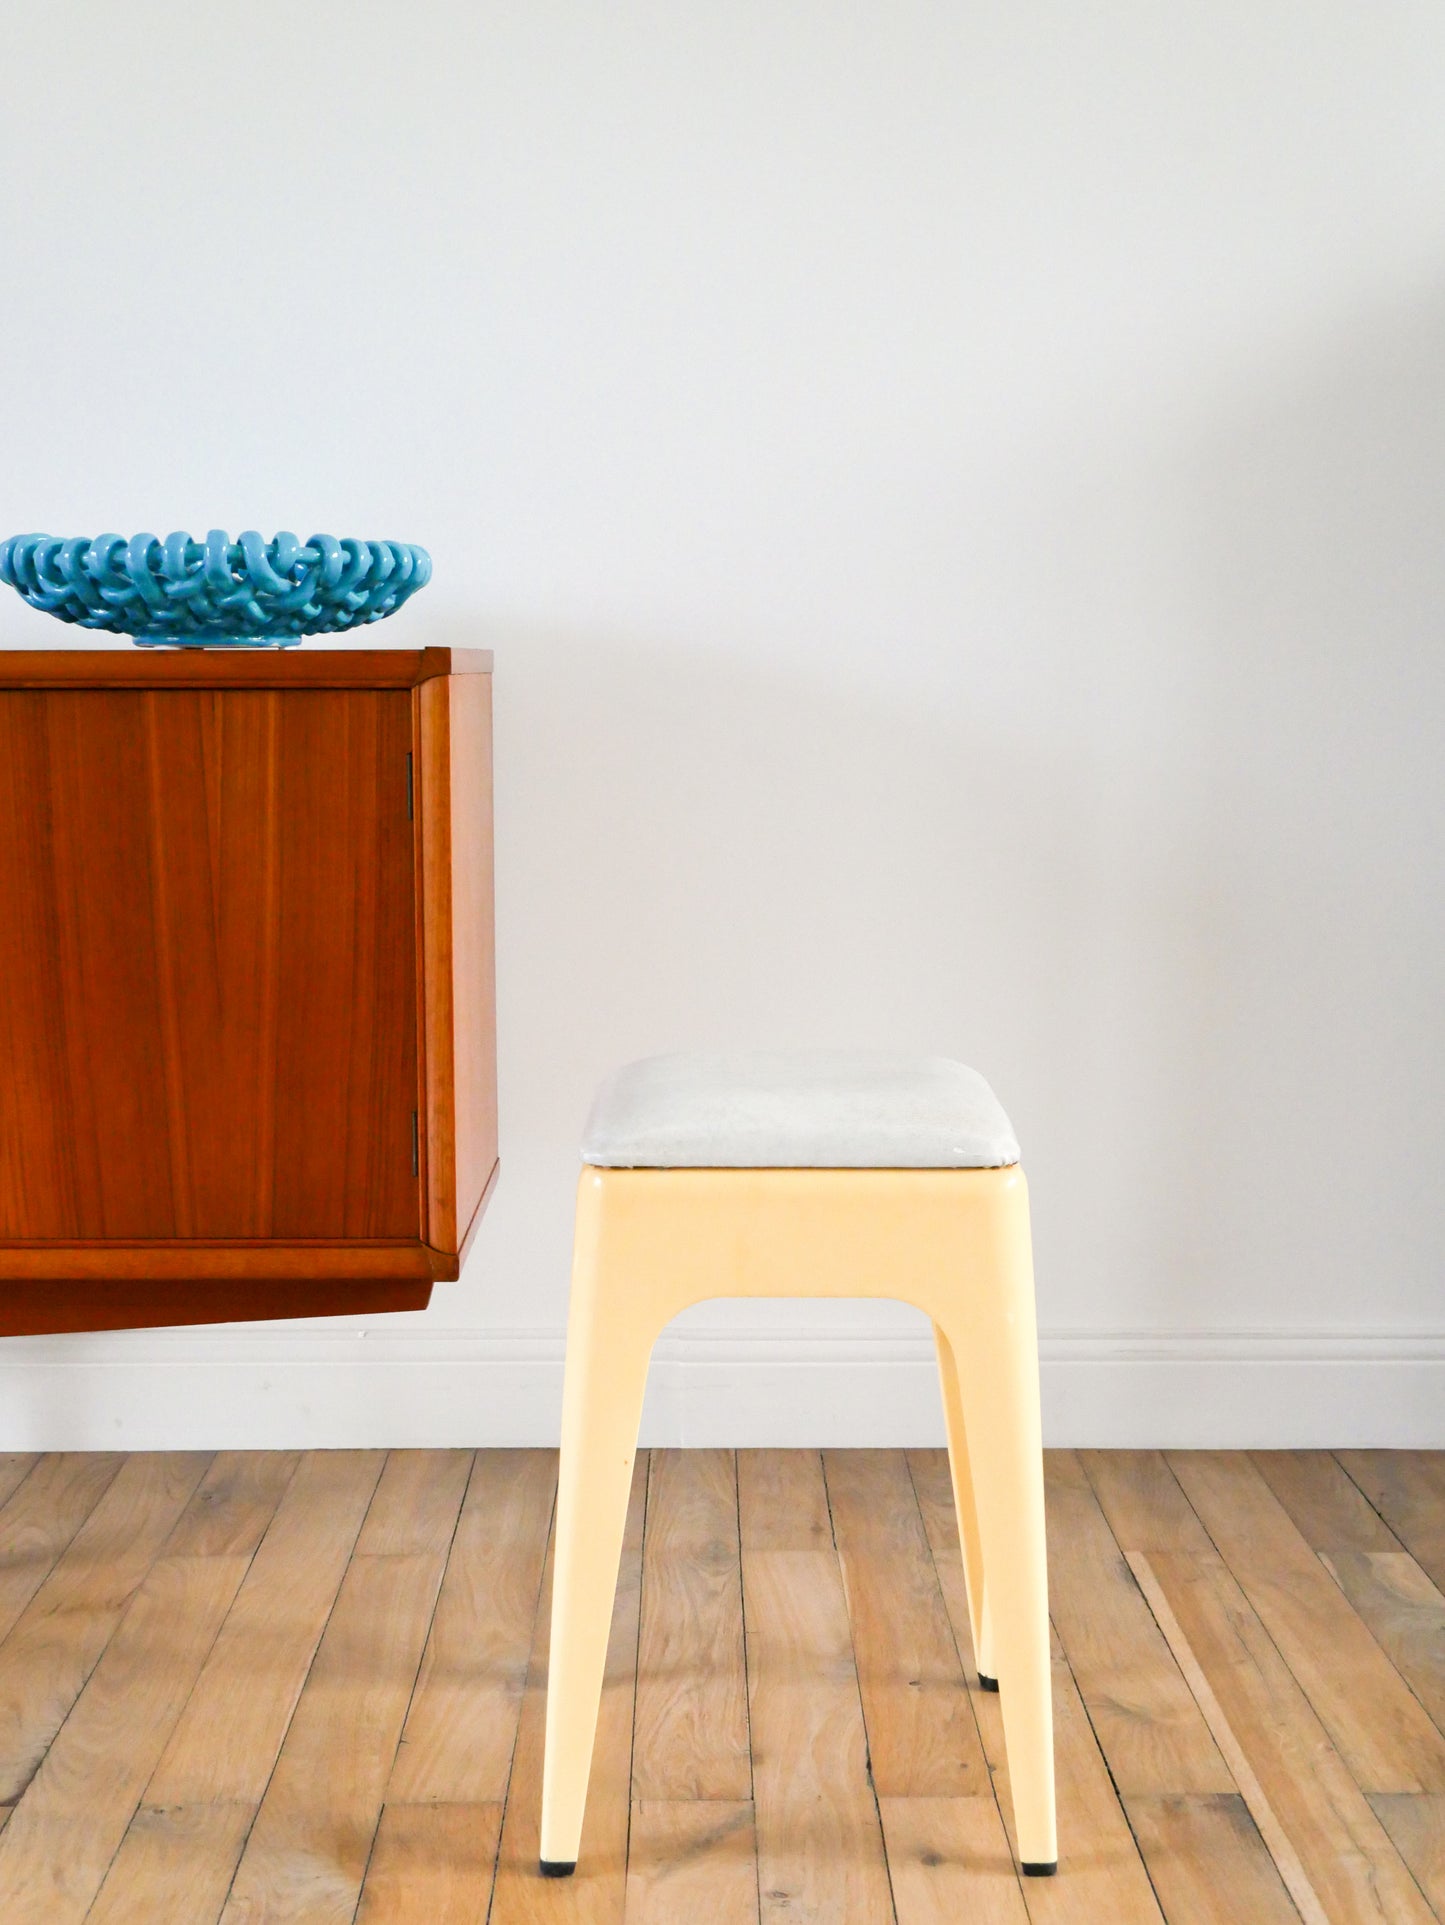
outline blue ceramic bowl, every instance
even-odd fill
[[[0,541],[0,580],[16,589],[31,606],[86,628],[128,634],[140,645],[291,647],[309,635],[347,631],[389,616],[431,578],[431,560],[425,549],[405,543],[312,536],[306,544],[284,531],[268,542],[252,530],[231,543],[224,531],[212,530],[202,544],[181,531],[161,540],[150,534],[65,539],[33,533]]]

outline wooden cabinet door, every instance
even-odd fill
[[[399,688],[0,689],[0,1239],[416,1239],[422,1232],[416,1155],[417,1069],[416,909],[410,800],[411,694]]]

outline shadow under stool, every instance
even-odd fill
[[[718,1297],[888,1297],[918,1306],[933,1322],[972,1632],[982,1681],[999,1692],[1021,1867],[1027,1875],[1050,1875],[1057,1863],[1044,1510],[1035,1307],[1026,1185],[1010,1123],[984,1079],[947,1059],[836,1052],[764,1055],[671,1055],[629,1064],[602,1084],[583,1141],[566,1358],[541,1823],[541,1872],[563,1877],[577,1860],[646,1374],[656,1336],[686,1306]]]

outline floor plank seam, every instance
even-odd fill
[[[643,1618],[646,1593],[647,1545],[652,1499],[653,1472],[657,1454],[650,1448],[646,1454],[646,1470],[642,1520],[637,1567],[638,1601],[636,1630],[631,1669],[633,1714],[629,1722],[629,1737],[627,1763],[627,1793],[623,1877],[624,1911],[627,1880],[631,1864],[633,1816],[635,1804],[634,1777],[636,1750],[636,1719]]]
[[[1145,1850],[1136,1831],[1133,1818],[1118,1785],[1113,1766],[1103,1742],[1087,1697],[1070,1660],[1062,1633],[1051,1614],[1049,1622],[1072,1681],[1087,1725],[1114,1798],[1121,1812],[1141,1868],[1164,1925],[1168,1925],[1167,1913]],[[1059,1864],[1063,1870],[1062,1845]]]
[[[543,1599],[546,1592],[549,1562],[552,1558],[557,1518],[557,1480],[554,1476],[548,1529],[538,1570],[538,1586],[531,1623],[531,1635],[528,1642],[528,1659],[518,1700],[517,1715],[499,1812],[497,1853],[494,1863],[493,1879],[485,1913],[477,1925],[491,1925],[500,1880],[502,1847],[506,1836],[506,1821],[514,1790],[513,1779],[527,1690],[531,1680],[531,1654],[536,1649]]]
[[[1435,1714],[1421,1697],[1414,1683],[1381,1643],[1374,1630],[1355,1608],[1329,1559],[1327,1553],[1318,1550],[1314,1554],[1358,1620],[1373,1639],[1386,1661],[1414,1700],[1433,1729],[1445,1740],[1445,1721]],[[1408,1552],[1401,1552],[1428,1583],[1428,1574]]]
[[[219,1453],[206,1453],[207,1461],[186,1501],[182,1506],[164,1540],[124,1600],[108,1636],[83,1675],[71,1701],[12,1803],[12,1809],[18,1809],[38,1777],[52,1749],[60,1740],[82,1700],[90,1681],[127,1623],[137,1598],[156,1566],[164,1556],[166,1547],[174,1536],[195,1494],[204,1482]],[[66,1552],[84,1527],[82,1522],[66,1547]],[[92,1509],[97,1508],[102,1498],[111,1487],[107,1484]],[[65,1553],[62,1552],[50,1569],[57,1567]],[[136,1810],[143,1800],[137,1799]],[[42,1587],[37,1587],[36,1596]]]
[[[891,1925],[897,1925],[898,1913],[892,1866],[888,1857],[882,1811],[872,1761],[873,1746],[858,1668],[853,1629],[853,1608],[847,1572],[847,1562],[840,1549],[832,1493],[827,1471],[827,1452],[819,1451],[819,1460],[833,1546],[849,1629],[853,1676],[859,1704],[859,1714],[865,1741],[865,1771],[878,1831],[892,1914]],[[912,1489],[911,1472],[908,1480]]]
[[[213,1920],[196,1920],[193,1925],[218,1925],[230,1904],[236,1881],[244,1864],[254,1830],[274,1780],[285,1746],[306,1691],[356,1554],[355,1547],[360,1540],[393,1452],[388,1451],[383,1454],[377,1476],[324,1618],[289,1716],[281,1732],[265,1783],[254,1803],[218,1910]]]
[[[1370,1496],[1368,1492],[1350,1470],[1338,1450],[1331,1450],[1330,1457],[1376,1517],[1401,1550],[1409,1554],[1409,1548],[1398,1535],[1388,1518]]]
[[[361,1908],[386,1805],[386,1791],[391,1781],[431,1636],[446,1574],[451,1562],[467,1496],[476,1467],[477,1452],[472,1450],[458,1508],[453,1520],[424,1634],[418,1644],[417,1661],[405,1707],[397,1727],[396,1743],[382,1783],[381,1799],[357,1890],[356,1902],[351,1915],[351,1925],[354,1925]]]
[[[1198,1659],[1174,1613],[1145,1553],[1130,1551],[1124,1555],[1229,1768],[1304,1925],[1332,1925],[1328,1915],[1285,1828],[1277,1816]]]
[[[753,1866],[756,1918],[762,1921],[762,1893],[761,1874],[757,1844],[757,1815],[756,1782],[753,1754],[752,1705],[749,1684],[748,1631],[743,1577],[742,1536],[742,1518],[739,1453],[735,1448],[730,1453],[733,1477],[733,1490],[738,1551],[737,1572],[739,1620],[741,1629],[742,1693],[745,1727],[747,1735],[748,1794],[753,1816],[754,1837]]]

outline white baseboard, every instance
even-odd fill
[[[388,1329],[361,1332],[308,1325],[285,1329],[183,1330],[7,1340],[0,1348],[0,1447],[7,1450],[549,1445],[557,1442],[563,1346],[555,1332]],[[1445,1447],[1445,1333],[1152,1333],[1058,1331],[1040,1341],[1045,1434],[1048,1444],[1109,1447]],[[735,1446],[893,1446],[943,1441],[930,1344],[912,1336],[791,1337],[692,1335],[664,1337],[654,1360],[642,1426],[644,1444]]]

